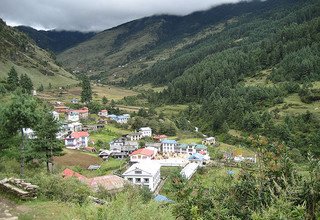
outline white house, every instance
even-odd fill
[[[207,137],[209,138],[205,138],[202,140],[202,144],[205,145],[215,145],[216,143],[216,141],[214,137]]]
[[[80,116],[79,112],[71,110],[71,111],[68,112],[68,119],[67,117],[68,121],[75,122],[79,121],[80,120]]]
[[[73,132],[82,131],[82,123],[78,122],[73,122],[75,123],[71,123],[67,125],[68,132],[69,131]]]
[[[128,140],[133,141],[141,140],[143,137],[142,133],[138,132],[134,133],[131,133],[126,136]]]
[[[146,161],[142,162],[133,164],[130,168],[123,173],[123,177],[127,180],[134,184],[148,187],[152,193],[153,192],[154,192],[160,182],[160,164],[154,161]]]
[[[108,117],[108,110],[100,110],[102,111],[98,112],[98,115],[101,117]]]
[[[53,118],[57,121],[59,121],[59,113],[55,111],[52,111]]]
[[[111,115],[106,116],[108,117],[112,120],[115,121],[120,124],[124,124],[127,123],[130,118],[130,115],[129,114],[119,115],[120,116],[114,115],[113,114]]]
[[[176,146],[178,145],[177,141],[173,140],[164,140],[160,143],[162,143],[162,152],[165,153],[174,153],[175,151]]]
[[[65,144],[66,148],[73,149],[78,149],[86,147],[88,147],[89,135],[89,133],[87,132],[72,132],[70,135],[65,138]]]
[[[141,148],[135,151],[130,154],[130,162],[136,162],[149,161],[153,159],[155,155],[156,152],[150,149],[145,148]]]
[[[149,127],[143,127],[139,129],[139,132],[143,134],[141,135],[144,137],[151,137],[152,135],[152,129]]]
[[[29,139],[35,139],[36,137],[34,130],[33,130],[30,128],[23,128],[23,132],[25,136]]]

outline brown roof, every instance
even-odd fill
[[[124,187],[127,182],[122,178],[118,176],[114,175],[105,175],[107,176],[102,176],[91,178],[89,181],[89,186],[96,190],[100,187],[99,186],[104,188],[109,191],[116,190],[118,190]]]

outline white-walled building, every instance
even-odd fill
[[[151,137],[152,135],[152,129],[149,127],[143,127],[139,129],[139,131],[142,135],[144,137]]]
[[[130,154],[130,162],[136,162],[149,161],[153,159],[156,153],[156,151],[149,149],[145,148],[141,148],[135,151]]]
[[[131,133],[126,136],[128,140],[133,141],[141,140],[143,137],[142,133],[138,132],[134,133]]]
[[[174,140],[164,140],[160,143],[162,143],[162,152],[165,153],[173,153],[175,152],[175,148],[178,146],[178,142]]]
[[[214,137],[207,137],[209,138],[205,138],[202,140],[202,144],[205,145],[215,145],[216,143],[216,141]]]
[[[98,115],[101,117],[108,117],[108,110],[100,110],[102,111],[98,112]]]
[[[80,120],[80,116],[78,112],[76,111],[71,110],[71,111],[68,112],[68,115],[67,120],[71,122],[76,122]]]
[[[65,138],[65,144],[66,148],[73,149],[78,149],[86,147],[88,147],[89,135],[89,133],[87,132],[72,132],[70,135]]]
[[[57,121],[59,121],[59,113],[55,111],[52,111],[53,118]]]
[[[155,191],[160,182],[160,164],[154,161],[146,161],[134,164],[127,170],[123,173],[123,177],[130,182],[137,185],[145,186],[149,188],[151,192]]]

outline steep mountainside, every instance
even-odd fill
[[[30,27],[22,26],[17,26],[19,27],[14,27],[16,28],[20,31],[25,33],[31,38],[32,38],[39,47],[46,50],[49,50],[55,53],[59,53],[67,49],[75,46],[80,43],[89,39],[95,35],[95,33],[93,32],[84,33],[76,31],[65,31],[51,30],[47,31],[39,30],[39,31]]]
[[[204,38],[213,37],[215,33],[220,32],[224,29],[226,25],[231,24],[237,21],[235,18],[248,14],[257,14],[285,4],[283,2],[279,4],[274,1],[270,4],[265,4],[258,1],[254,1],[249,3],[243,2],[236,4],[228,4],[216,7],[206,11],[198,12],[185,16],[173,16],[165,15],[149,17],[133,21],[105,31],[98,34],[91,39],[58,55],[58,59],[64,66],[72,69],[76,72],[88,72],[100,79],[108,78],[107,82],[126,80],[128,76],[133,75],[147,69],[160,60],[164,60],[176,53],[176,51],[184,47],[189,47],[193,45],[197,42],[201,42]]]
[[[31,78],[33,82],[36,86],[42,84],[47,87],[50,82],[52,86],[60,86],[73,84],[77,83],[77,82],[74,76],[55,63],[54,59],[51,54],[35,45],[29,38],[27,35],[18,31],[13,28],[9,27],[0,19],[0,39],[1,37],[0,46],[0,79],[5,79],[11,67],[14,66],[19,74],[27,74]]]

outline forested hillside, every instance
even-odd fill
[[[90,72],[91,75],[95,75],[97,79],[105,79],[106,82],[119,82],[126,81],[129,76],[134,75],[148,69],[161,60],[168,60],[165,65],[165,69],[161,67],[161,75],[153,71],[157,68],[151,68],[149,72],[153,72],[153,76],[150,75],[150,80],[155,74],[157,77],[172,79],[172,75],[171,71],[184,71],[178,66],[167,66],[171,61],[175,62],[169,57],[177,57],[186,52],[188,52],[188,48],[199,48],[209,39],[215,42],[216,33],[225,32],[226,26],[231,25],[239,25],[238,19],[247,15],[247,19],[252,19],[263,12],[269,13],[269,11],[279,7],[286,8],[294,5],[293,1],[268,1],[268,3],[262,3],[258,1],[242,2],[236,4],[227,4],[215,7],[206,11],[196,12],[186,16],[177,16],[163,15],[148,17],[129,22],[114,28],[101,32],[91,39],[58,55],[58,61],[62,63],[65,67],[81,72]],[[209,49],[209,51],[198,51],[197,58],[193,61],[190,56],[187,68],[201,60],[206,56],[215,52]],[[219,44],[220,50],[224,50],[225,46]],[[149,79],[138,80],[139,82],[148,80]],[[85,57],[79,56],[84,53]]]
[[[17,26],[16,29],[27,34],[30,38],[32,38],[39,47],[43,49],[51,51],[55,53],[59,53],[67,49],[75,46],[80,43],[89,39],[95,35],[95,33],[94,32],[90,32],[84,33],[76,31],[67,31],[51,30],[47,31],[41,30],[37,30],[30,27],[24,26]]]
[[[6,78],[9,71],[14,66],[19,74],[27,74],[36,86],[42,84],[47,87],[50,83],[53,86],[58,86],[76,84],[77,82],[74,76],[69,73],[56,63],[52,54],[36,46],[28,36],[8,26],[0,18],[0,35],[1,39],[0,44],[0,79]]]
[[[169,87],[161,93],[148,94],[150,102],[158,104],[163,103],[187,103],[191,105],[183,116],[208,132],[220,132],[235,129],[263,135],[274,140],[282,141],[289,147],[298,149],[306,155],[309,150],[319,155],[318,143],[320,139],[319,132],[319,118],[318,105],[320,98],[319,94],[320,90],[315,82],[320,80],[320,31],[320,3],[316,1],[275,1],[271,0],[254,4],[268,5],[269,10],[258,10],[254,13],[237,17],[236,21],[225,25],[223,30],[180,50],[168,59],[157,63],[137,77],[133,76],[129,79],[128,84],[133,85],[149,82],[160,85],[168,85]],[[191,103],[200,103],[202,107],[197,107]],[[294,104],[300,107],[294,108]],[[294,98],[294,102],[290,101]]]

